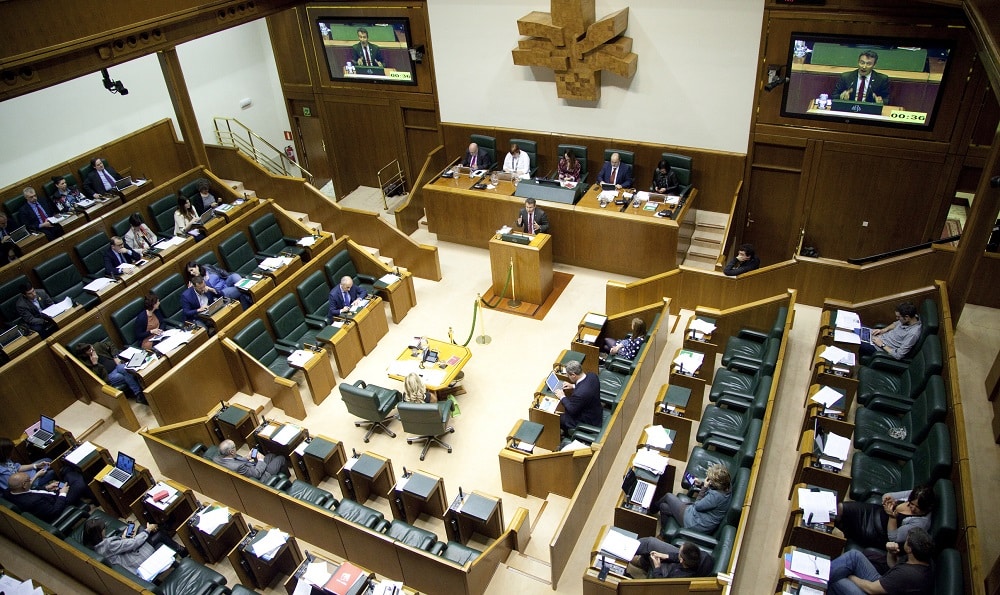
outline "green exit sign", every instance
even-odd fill
[[[307,107],[302,107],[303,116],[307,117],[311,117],[311,108]]]

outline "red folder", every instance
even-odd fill
[[[325,586],[326,590],[335,595],[348,595],[358,591],[354,588],[368,577],[365,571],[349,562],[343,562],[333,574]]]

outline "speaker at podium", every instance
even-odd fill
[[[489,247],[494,295],[506,298],[515,298],[520,301],[538,305],[545,302],[552,290],[553,275],[552,268],[552,248],[551,235],[543,233],[532,235],[516,232],[496,233],[489,243]],[[513,263],[513,287],[508,287],[505,294],[501,295],[506,284],[511,263]]]

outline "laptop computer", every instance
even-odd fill
[[[226,301],[224,297],[219,297],[212,302],[208,305],[206,311],[201,315],[204,316],[210,317],[225,307]]]
[[[604,191],[616,191],[618,187],[614,184],[608,183],[601,183],[601,189]]]
[[[120,191],[121,191],[133,185],[133,180],[131,176],[127,176],[115,181],[115,188]]]
[[[15,326],[0,334],[0,348],[5,347],[13,342],[17,339],[23,336],[20,327]]]
[[[637,475],[633,469],[630,468],[623,481],[622,488],[623,492],[628,496],[631,503],[638,505],[647,510],[652,502],[656,486],[655,484],[638,479]]]
[[[26,226],[22,226],[8,233],[12,241],[18,242],[28,237],[30,233]]]
[[[117,456],[116,464],[114,469],[104,476],[103,481],[108,484],[117,488],[121,488],[133,475],[135,459],[120,451]]]
[[[56,428],[55,419],[42,415],[40,419],[39,425],[28,438],[29,443],[37,447],[42,448],[46,447],[55,438]]]
[[[546,385],[549,390],[554,393],[557,390],[562,388],[563,384],[561,380],[557,376],[552,370],[546,380]]]
[[[216,216],[215,209],[207,209],[199,218],[197,224],[199,225],[203,225]]]
[[[129,361],[126,365],[126,368],[131,369],[138,369],[142,367],[146,360],[147,354],[144,350],[140,350],[132,356]]]

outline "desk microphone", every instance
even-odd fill
[[[464,494],[461,486],[460,485],[458,490],[459,494],[459,499],[464,501]]]
[[[813,525],[812,524],[813,516],[813,512],[810,512],[806,521],[806,525],[809,526]]]
[[[359,458],[360,456],[357,452],[355,448],[352,447],[352,458]]]

